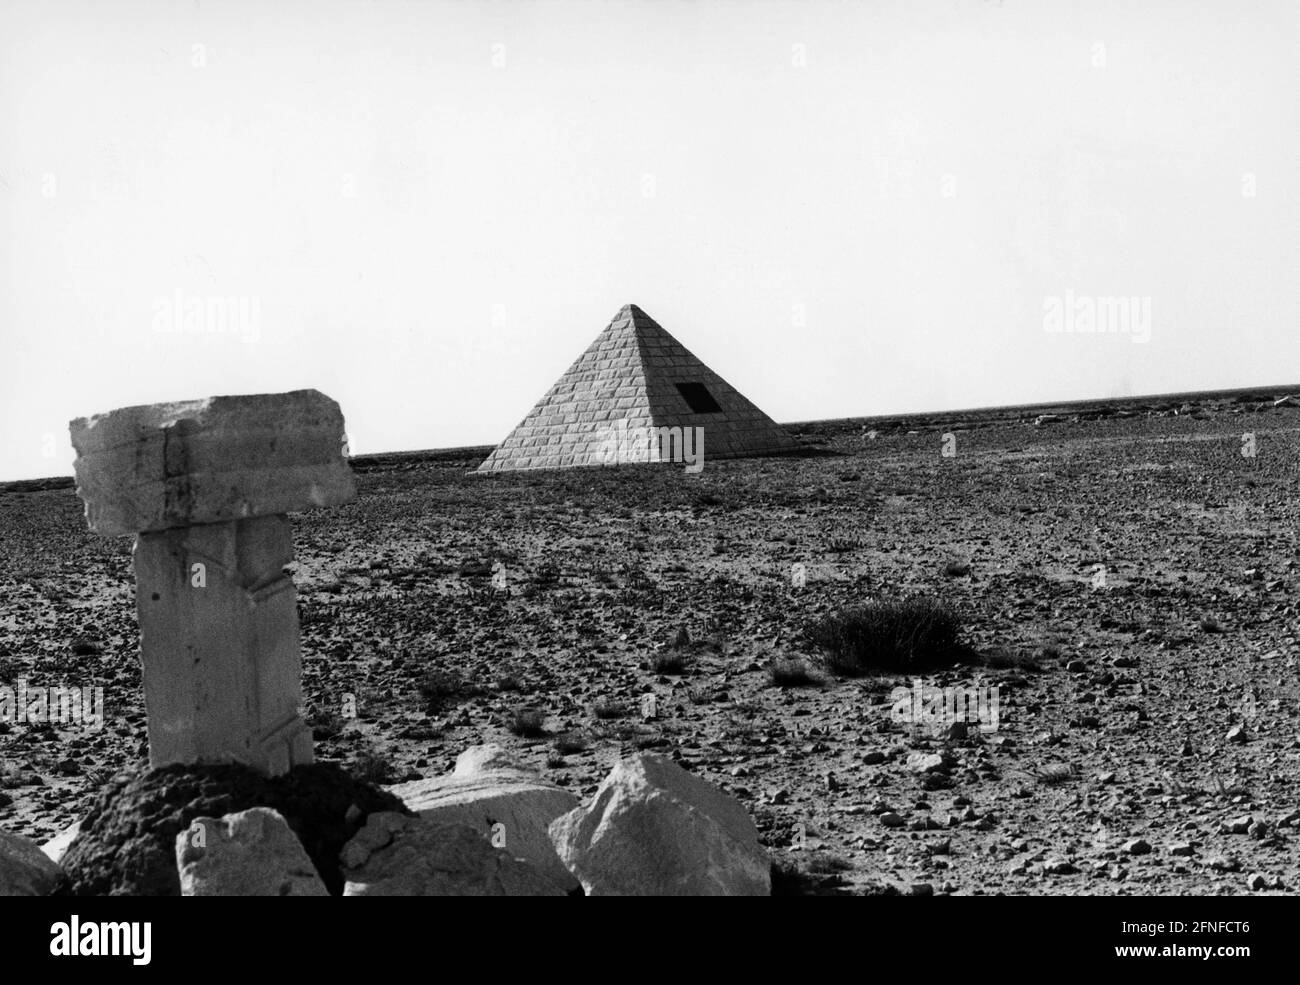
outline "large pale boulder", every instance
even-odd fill
[[[47,856],[35,842],[23,836],[0,830],[0,896],[44,896],[52,892],[64,878],[63,869]]]
[[[472,776],[490,772],[529,772],[526,766],[508,750],[496,742],[469,747],[458,756],[452,773],[457,776]]]
[[[463,825],[437,823],[390,812],[371,813],[362,829],[344,848],[341,854],[346,896],[564,896],[566,889],[535,867],[490,844],[478,831]]]
[[[182,896],[329,896],[328,892],[306,851],[283,817],[272,808],[257,807],[218,818],[198,817],[176,837],[176,855]]]
[[[498,745],[474,746],[460,755],[453,774],[403,783],[386,788],[420,816],[436,823],[466,825],[512,856],[526,860],[561,885],[576,890],[578,883],[559,858],[547,832],[551,821],[580,805],[577,796],[525,770]]]
[[[599,787],[590,805],[576,809],[552,822],[548,831],[561,858],[582,883],[587,895],[717,896],[722,895],[770,895],[770,862],[758,841],[757,829],[742,806],[709,782],[695,776],[665,758],[651,754],[641,754],[619,762]]]

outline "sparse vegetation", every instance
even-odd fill
[[[832,672],[846,677],[873,673],[903,673],[935,668],[950,662],[962,655],[958,650],[959,620],[948,608],[932,598],[919,596],[896,600],[879,601],[828,615],[807,627],[806,636],[821,651],[823,664]]]
[[[433,668],[425,674],[418,684],[418,691],[427,714],[436,715],[464,699],[481,694],[480,688],[467,682],[457,674]]]
[[[517,708],[510,714],[507,726],[511,733],[522,738],[537,738],[546,735],[544,728],[545,715],[541,710],[530,708]]]
[[[769,665],[769,676],[774,685],[780,687],[813,687],[821,685],[820,679],[813,671],[806,661],[796,658],[775,658]]]
[[[629,703],[610,700],[599,700],[592,705],[592,713],[598,720],[613,720],[628,717],[632,712],[632,707]]]
[[[810,857],[801,863],[788,858],[774,858],[771,863],[770,875],[771,881],[771,896],[831,896],[848,895],[843,878],[838,870],[829,867],[817,870],[811,868],[818,860]]]
[[[318,740],[334,738],[343,733],[345,722],[341,715],[331,709],[314,708],[308,716],[308,723],[312,731],[313,739]]]
[[[351,762],[350,769],[353,775],[367,782],[380,785],[392,782],[396,779],[391,761],[382,753],[371,747],[365,747],[356,754]]]
[[[585,751],[588,746],[587,738],[579,732],[567,731],[557,735],[552,744],[555,752],[562,756],[575,754]]]
[[[496,690],[503,693],[512,692],[518,692],[524,689],[523,684],[519,677],[512,674],[507,674],[498,678],[495,683]]]
[[[1072,765],[1065,763],[1051,763],[1034,773],[1037,779],[1042,785],[1053,786],[1062,784],[1076,777],[1078,773]]]
[[[683,675],[688,671],[689,659],[685,653],[679,650],[667,650],[656,654],[651,658],[650,667],[657,674],[671,676]]]
[[[981,654],[980,662],[987,667],[994,669],[1010,669],[1026,671],[1036,671],[1041,670],[1041,660],[1040,656],[1030,652],[1013,649],[1006,647],[994,647]]]

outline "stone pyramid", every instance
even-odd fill
[[[672,439],[663,436],[680,428],[690,449],[691,433],[702,442],[703,460],[781,453],[798,449],[798,442],[704,364],[636,305],[625,305],[606,328],[477,470],[483,472],[610,465],[624,462],[681,460],[671,454]],[[643,455],[641,444],[647,431],[650,436]]]

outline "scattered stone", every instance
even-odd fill
[[[1236,834],[1247,834],[1253,821],[1252,815],[1244,815],[1239,817],[1227,820],[1222,823],[1221,828],[1225,833]]]
[[[1241,866],[1241,862],[1237,858],[1230,856],[1217,855],[1210,858],[1207,863],[1210,868],[1215,871],[1226,872],[1235,872],[1240,870]]]
[[[56,863],[33,841],[23,836],[0,830],[0,896],[21,897],[50,895],[64,879],[63,869]]]
[[[1043,869],[1046,874],[1057,875],[1073,874],[1079,871],[1076,865],[1066,859],[1052,859],[1044,863]]]
[[[436,823],[466,825],[515,857],[522,858],[544,872],[557,883],[575,890],[579,884],[557,855],[547,827],[556,818],[580,806],[576,795],[519,767],[499,745],[470,747],[458,758],[454,772],[449,776],[429,778],[388,787],[389,792],[401,798],[414,813]]]
[[[759,843],[757,829],[743,807],[713,785],[660,756],[644,753],[620,761],[602,782],[591,803],[552,821],[549,831],[561,859],[580,880],[588,895],[771,895],[770,861]]]
[[[270,808],[259,807],[217,818],[198,817],[176,838],[176,856],[182,896],[329,896],[328,891],[299,840],[279,813]]]
[[[942,772],[948,768],[949,760],[939,753],[927,753],[918,751],[910,754],[907,759],[906,764],[907,769],[913,772],[923,774]]]
[[[457,758],[451,775],[465,777],[476,776],[488,773],[511,772],[527,774],[532,773],[515,755],[496,742],[467,747]]]
[[[175,854],[176,837],[197,817],[217,817],[255,807],[271,807],[283,816],[306,850],[331,895],[342,895],[343,882],[338,863],[339,852],[372,811],[407,811],[399,798],[351,776],[336,764],[322,763],[299,767],[275,779],[235,763],[193,767],[175,764],[138,775],[121,775],[110,780],[93,801],[77,837],[62,860],[74,895],[180,896],[181,889]]]
[[[55,863],[61,863],[68,849],[76,838],[80,831],[82,822],[77,820],[70,825],[57,835],[45,842],[41,847],[42,851]]]
[[[343,896],[565,896],[565,889],[530,864],[494,847],[479,832],[462,824],[443,824],[391,812],[379,812],[369,815],[365,826],[344,848],[340,857],[345,881]]]

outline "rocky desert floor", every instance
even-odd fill
[[[306,700],[319,758],[341,760],[366,777],[388,783],[444,772],[467,745],[500,741],[557,783],[588,796],[621,753],[654,748],[726,789],[749,809],[774,857],[811,893],[1187,894],[1292,893],[1300,886],[1300,612],[1300,408],[1222,399],[1046,418],[991,415],[798,426],[807,456],[709,462],[697,476],[674,465],[474,477],[475,456],[395,455],[356,460],[360,495],[353,505],[294,516]],[[72,488],[25,488],[0,493],[0,683],[103,687],[107,714],[100,730],[0,723],[0,828],[45,840],[78,818],[105,778],[144,766],[145,729],[129,540],[92,537]],[[919,593],[950,607],[975,658],[926,676],[927,685],[998,688],[997,728],[930,733],[891,716],[891,691],[913,681],[891,676],[837,677],[821,667],[804,628],[831,611]],[[810,670],[773,680],[773,661]]]

